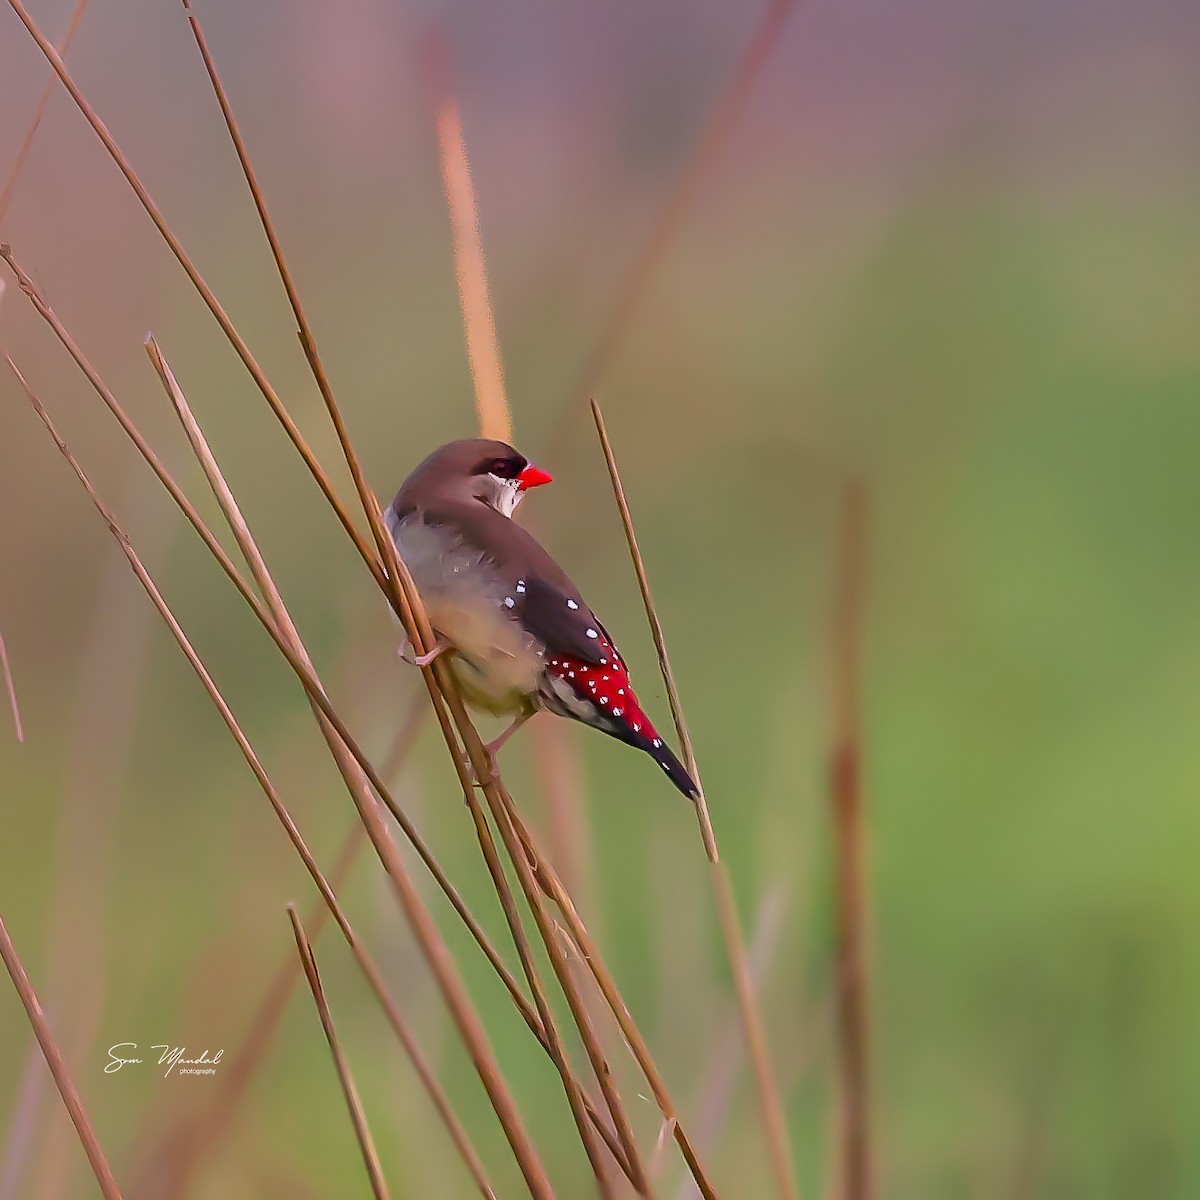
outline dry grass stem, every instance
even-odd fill
[[[440,164],[451,227],[455,274],[476,401],[480,436],[510,442],[512,434],[510,412],[506,396],[501,356],[490,299],[477,205],[457,102],[448,90],[439,98],[436,124]]]
[[[484,780],[482,787],[492,813],[503,833],[504,827],[499,817],[503,802],[494,765],[468,715],[455,681],[445,661],[439,658],[423,668],[422,672],[461,786],[471,808],[478,832],[483,822],[474,798],[475,780]],[[390,538],[386,537],[382,543],[385,559],[386,594],[418,652],[424,652],[435,644],[436,639],[410,574]],[[631,1152],[632,1141],[621,1135],[626,1154],[617,1156],[624,1170],[635,1172],[636,1151]],[[508,884],[489,862],[489,869],[508,912],[510,901],[503,896]],[[382,516],[372,496],[369,514],[373,529],[382,529]],[[548,1032],[542,1041],[562,1073],[568,1065],[552,1052]],[[580,1131],[590,1158],[595,1163],[590,1140]],[[456,729],[466,751],[466,761],[460,752]],[[574,1090],[564,1077],[570,1099]],[[593,1113],[593,1123],[604,1129]],[[513,929],[514,938],[524,938]],[[481,837],[481,848],[487,841]]]
[[[474,797],[475,780],[483,780],[482,789],[520,877],[524,867],[521,854],[507,835],[503,816],[505,797],[493,763],[469,717],[455,680],[441,657],[422,669],[461,785],[467,798],[486,858],[488,840],[481,835],[485,824]],[[535,888],[526,895],[571,1008],[617,1128],[623,1151],[617,1158],[636,1186],[645,1187],[645,1178],[634,1143],[607,1068],[599,1049],[586,1026],[585,1006],[574,992],[569,972],[559,970],[555,957],[561,950]],[[396,585],[389,596],[418,650],[432,646],[436,640],[409,571],[389,538],[384,546],[387,579]],[[489,868],[507,911],[510,900],[502,896],[507,883],[489,860]],[[468,756],[465,762],[460,754],[453,730],[458,732]],[[590,1139],[580,1131],[594,1167],[596,1163]],[[378,508],[370,515],[373,525],[383,524]],[[575,1112],[572,1086],[563,1077]],[[553,1055],[561,1073],[568,1065]],[[526,949],[518,940],[518,947],[524,960]],[[514,938],[523,939],[523,934],[513,929]],[[597,1179],[603,1181],[606,1175],[598,1169]],[[445,708],[438,702],[444,698]]]
[[[776,1188],[781,1200],[797,1200],[798,1192],[782,1103],[772,1068],[762,1019],[756,997],[732,886],[726,867],[721,861],[690,736],[687,727],[645,568],[612,447],[599,405],[593,398],[591,407],[655,645],[677,732],[687,767],[700,792],[696,805],[721,930],[742,1017],[744,1031],[755,1076],[756,1089]]]
[[[87,1156],[97,1183],[105,1200],[121,1200],[121,1193],[57,1042],[1,915],[0,917],[0,956],[3,960],[30,1021],[33,1031]]]
[[[287,264],[246,146],[197,17],[190,0],[182,0],[183,7],[244,175],[296,322],[299,340],[333,425],[363,509],[370,509],[366,499],[370,491],[361,463],[350,441],[345,423],[317,348],[315,337],[306,315],[295,283]],[[382,557],[382,549],[378,541],[381,531],[373,529],[377,551]]]
[[[655,647],[684,761],[700,792],[696,805],[705,851],[712,864],[719,862],[719,854],[704,795],[693,745],[684,718],[676,684],[665,643],[665,637],[652,597],[648,577],[640,550],[625,493],[599,404],[593,398],[591,409],[602,449]]]
[[[478,211],[457,101],[445,81],[446,61],[440,61],[443,75],[436,122],[440,164],[452,233],[456,277],[481,435],[510,441],[511,419],[504,386],[502,363],[488,287]],[[614,1146],[604,1125],[598,1126],[623,1171],[639,1194],[649,1195],[649,1185],[628,1117],[587,1010],[587,1002],[559,938],[505,811],[500,784],[487,755],[482,755],[486,774],[479,774],[478,738],[452,679],[446,674],[443,691],[479,778],[488,780],[483,790],[562,991],[565,996],[614,1125],[620,1147]],[[482,851],[495,884],[547,1033],[553,1038],[553,1022],[488,826],[472,790],[466,792]],[[603,1197],[613,1194],[608,1168],[583,1117],[584,1096],[573,1088],[565,1053],[557,1046],[553,1054],[567,1089],[568,1100]],[[404,576],[405,603],[418,612],[422,607],[392,546],[383,550],[390,577]]]
[[[500,977],[535,1035],[540,1035],[540,1024],[512,975],[409,818],[392,800],[390,792],[348,731],[305,662],[300,659],[289,642],[277,628],[274,619],[238,571],[236,566],[115,398],[76,343],[15,260],[9,247],[0,243],[0,254],[13,270],[25,294],[57,336],[204,543],[273,641],[308,693],[347,745],[397,820],[411,844]]]
[[[582,1087],[572,1073],[566,1048],[558,1031],[530,944],[521,923],[519,913],[483,812],[472,792],[465,797],[471,811],[482,854],[496,890],[534,1000],[542,1027],[545,1032],[548,1052],[560,1076],[580,1138],[604,1200],[614,1200],[600,1147],[589,1120]],[[632,1169],[624,1146],[618,1142],[613,1152],[622,1168],[628,1171]]]
[[[282,640],[316,686],[320,696],[312,696],[315,716],[407,919],[466,1046],[532,1194],[537,1198],[553,1196],[549,1181],[533,1143],[528,1138],[510,1090],[499,1069],[483,1025],[443,939],[416,888],[383,821],[376,795],[386,791],[376,773],[371,779],[345,727],[331,720],[328,700],[312,668],[312,664],[246,522],[169,367],[151,338],[146,347],[189,438],[203,471],[273,615]],[[383,527],[377,508],[369,512],[373,528]]]
[[[138,175],[78,86],[58,53],[36,24],[21,0],[8,0],[113,160],[231,344],[300,455],[348,535],[371,570],[378,573],[378,564],[369,544],[354,523],[326,474],[258,362],[214,293],[193,263]]]
[[[11,263],[23,288],[42,316],[46,319],[99,394],[197,531],[302,683],[312,702],[320,709],[389,808],[507,986],[524,1019],[544,1047],[548,1048],[546,1037],[536,1013],[521,994],[517,984],[404,813],[392,802],[389,792],[333,708],[318,681],[245,580],[131,422],[72,339],[4,247],[0,251]],[[482,745],[472,727],[471,736],[475,770],[483,774],[488,770]],[[433,638],[425,620],[423,633],[417,626],[410,608],[406,614],[418,645],[432,646]],[[471,773],[456,752],[453,758],[464,786],[470,787]],[[402,581],[407,573],[401,565],[395,565],[386,579]],[[589,1116],[600,1131],[606,1132],[598,1115],[589,1103]],[[453,739],[444,709],[437,708],[440,723]],[[377,506],[371,514],[374,525],[382,524]],[[433,663],[433,669],[444,668],[442,663]],[[429,667],[423,673],[429,682]]]
[[[10,710],[13,722],[15,736],[18,742],[24,742],[24,731],[14,678],[2,630],[0,628],[0,671],[3,675]]]
[[[55,1028],[65,1053],[85,1059],[95,1053],[100,1018],[106,1010],[113,939],[106,917],[122,859],[117,837],[127,793],[127,771],[143,706],[148,660],[156,628],[154,615],[144,606],[129,603],[127,567],[121,556],[108,556],[93,600],[80,599],[88,616],[70,715],[63,726],[68,742],[51,862],[45,874],[48,900],[42,987],[54,1011]],[[75,1159],[67,1148],[74,1135],[67,1120],[52,1121],[41,1142],[28,1187],[30,1196],[54,1197],[79,1188]],[[156,485],[141,475],[121,487],[132,509],[147,509],[141,535],[155,552],[167,552],[178,526],[170,507],[150,504]],[[137,1193],[136,1177],[126,1179],[127,1190]]]
[[[437,128],[439,158],[452,232],[456,276],[481,435],[508,441],[511,437],[511,417],[505,393],[501,358],[489,294],[478,212],[458,106],[448,87],[444,87],[438,103]],[[498,778],[492,778],[483,790],[536,923],[552,967],[570,1009],[620,1141],[615,1146],[604,1125],[596,1123],[623,1171],[639,1194],[649,1195],[649,1185],[629,1119],[587,1011],[587,1003],[560,939],[504,810]],[[547,1034],[555,1041],[553,1021],[488,825],[471,788],[466,791],[482,852],[500,899]],[[585,1097],[574,1088],[564,1049],[555,1044],[551,1054],[560,1070],[579,1132],[603,1197],[613,1194],[606,1164],[583,1117]],[[485,765],[487,775],[478,775],[478,755],[471,743],[479,741],[452,680],[448,679],[448,702],[479,779],[492,775],[491,764]],[[384,551],[389,576],[396,579],[407,575],[390,545]],[[418,613],[422,606],[409,581],[403,579],[404,603]]]
[[[250,590],[234,564],[182,490],[166,470],[148,442],[127,415],[87,358],[14,257],[9,245],[0,242],[0,255],[12,270],[22,291],[54,332],[101,399],[211,552],[240,590]]]
[[[57,74],[51,71],[29,124],[23,136],[3,188],[0,192],[0,228],[2,228],[19,178],[45,114],[57,83]],[[77,0],[64,36],[56,49],[60,57],[64,59],[86,13],[90,0]]]
[[[384,781],[338,714],[204,434],[159,346],[150,338],[148,353],[250,572],[247,580],[4,245],[0,248],[20,285],[189,521],[296,675],[360,818],[333,874],[339,885],[367,834],[535,1200],[553,1200],[553,1189],[456,964],[401,855],[383,811],[389,810],[503,982],[517,1009],[555,1066],[603,1200],[625,1194],[613,1162],[642,1197],[654,1196],[624,1101],[616,1085],[589,1007],[595,992],[582,977],[586,966],[647,1081],[702,1197],[718,1199],[652,1057],[573,901],[523,822],[471,720],[447,661],[440,659],[421,669],[422,680],[473,821],[479,845],[522,967],[530,998],[458,894]],[[0,200],[0,221],[55,81],[60,80],[122,174],[246,368],[420,653],[437,640],[408,569],[399,558],[342,417],[229,99],[190,0],[181,1],[296,321],[300,342],[335,431],[371,533],[366,537],[254,356],[120,148],[67,69],[62,58],[88,3],[80,0],[60,51],[45,38],[21,0],[8,0],[54,71]],[[95,492],[16,366],[9,362],[33,406],[90,497],[219,713],[320,893],[322,904],[306,920],[315,937],[331,914],[403,1046],[482,1196],[496,1200],[487,1175],[373,960],[361,943],[232,711],[121,528]],[[456,277],[481,434],[510,441],[511,422],[474,193],[458,105],[447,87],[439,96],[436,122],[440,164],[451,225]],[[683,213],[720,151],[795,0],[772,0],[740,67],[614,302],[584,375],[586,388],[600,374]],[[697,810],[781,1198],[795,1200],[792,1165],[733,897],[701,790]],[[204,1155],[232,1124],[231,1112],[258,1066],[300,972],[291,964],[276,975],[248,1030],[257,1041],[221,1094],[230,1104],[209,1106],[172,1176],[176,1195],[185,1195]],[[293,904],[289,906],[301,968],[309,981],[376,1197],[388,1195],[377,1156],[324,996],[309,938]],[[598,1106],[575,1071],[493,830],[497,831],[596,1079],[604,1106]],[[592,404],[663,671],[685,759],[698,785],[699,777],[644,568],[599,408]],[[27,1001],[38,1037],[106,1196],[110,1195],[79,1121]],[[2,638],[0,654],[19,735],[20,719]],[[1,922],[6,963],[21,991]]]
[[[385,1012],[477,1182],[484,1196],[494,1196],[465,1134],[384,983],[382,973],[368,955],[340,905],[333,890],[316,863],[290,813],[229,706],[123,531],[62,439],[42,405],[15,364],[5,356],[31,404],[127,558],[132,570],[207,692],[305,866],[382,1005]]]
[[[872,1200],[875,1188],[870,1116],[869,1073],[869,977],[867,946],[866,828],[862,789],[862,708],[863,620],[866,581],[867,501],[865,486],[855,481],[845,491],[841,517],[833,635],[833,722],[830,775],[835,845],[836,883],[838,1063],[841,1106],[839,1168],[845,1200]]]
[[[216,1094],[198,1119],[188,1115],[185,1128],[169,1131],[161,1140],[161,1161],[170,1161],[171,1182],[164,1190],[165,1195],[187,1196],[193,1176],[205,1158],[211,1158],[218,1143],[231,1130],[250,1085],[267,1058],[284,1013],[302,973],[295,957],[289,953],[278,967],[248,1023],[240,1043],[229,1056],[229,1065],[218,1082]],[[414,703],[398,730],[381,773],[391,780],[407,759],[428,713],[423,704]],[[360,856],[366,837],[362,823],[355,820],[346,835],[328,874],[329,889],[335,894],[341,890]],[[316,943],[334,912],[321,896],[312,905],[303,921],[312,941]],[[469,1162],[474,1153],[464,1136],[463,1155]],[[447,1103],[443,1117],[454,1118]],[[451,1135],[459,1141],[454,1128]]]
[[[13,258],[8,248],[0,245],[0,253],[13,268],[24,292],[49,324],[198,533],[298,677],[312,702],[321,710],[392,813],[405,834],[500,977],[530,1030],[548,1052],[550,1046],[536,1011],[524,997],[516,980],[433,856],[409,818],[392,799],[390,792],[348,731],[309,668],[277,626],[272,616],[247,584],[221,546],[116,401],[84,355]],[[618,1147],[589,1101],[589,1117],[613,1147]],[[470,787],[471,774],[456,751],[453,758],[465,787]],[[434,707],[445,734],[454,739],[443,706]],[[372,499],[371,515],[374,526],[381,526],[381,517]],[[432,645],[432,636],[426,627],[424,646]],[[476,735],[479,756],[483,753]],[[429,669],[423,672],[429,684]],[[412,621],[411,611],[406,619]]]
[[[672,1134],[704,1200],[717,1200],[717,1193],[708,1176],[693,1142],[680,1120],[670,1093],[642,1035],[623,1000],[598,946],[580,917],[571,897],[529,830],[522,821],[514,806],[509,805],[507,815],[519,837],[538,884],[554,902],[566,924],[566,931],[592,974],[653,1094],[664,1120],[671,1126]]]
[[[439,100],[437,127],[440,160],[453,237],[456,274],[481,433],[507,441],[511,436],[511,423],[504,387],[502,365],[488,289],[478,213],[457,103],[447,86]],[[622,1145],[622,1166],[638,1193],[649,1196],[649,1183],[623,1103],[616,1088],[571,962],[564,952],[557,925],[547,911],[509,813],[514,806],[482,748],[452,678],[442,662],[430,673],[447,701],[478,779],[486,780],[483,791],[533,915],[561,989],[569,1006]],[[423,608],[406,570],[390,542],[383,549],[388,577],[401,583],[401,606],[417,616]],[[471,789],[466,790],[482,849],[499,892],[507,890],[503,874],[493,863],[495,850]],[[579,1100],[568,1085],[568,1097],[602,1194],[609,1194],[609,1180],[579,1113]],[[510,899],[501,898],[539,1007],[543,1004],[519,922],[510,913]],[[423,644],[431,644],[432,630],[421,629]],[[542,1016],[549,1029],[548,1011]]]
[[[0,256],[9,264],[26,296],[50,326],[132,442],[273,640],[316,702],[355,751],[363,767],[371,777],[371,769],[328,701],[306,662],[301,660],[276,625],[274,618],[259,600],[237,569],[232,560],[100,377],[94,368],[12,255],[10,247],[0,243]],[[476,922],[410,821],[390,800],[389,793],[377,776],[372,776],[372,784],[378,788],[419,855],[512,991],[520,991]]]
[[[312,994],[325,1037],[328,1042],[343,1093],[376,1200],[389,1200],[390,1195],[358,1091],[338,1038],[331,1011],[326,998],[311,945],[293,903],[287,909],[292,926],[301,965]]]
[[[423,845],[330,703],[222,476],[161,355],[151,346],[153,358],[266,602],[259,600],[157,459],[7,252],[20,283],[188,517],[299,678],[362,819],[493,1104],[533,1196],[548,1197],[551,1189],[487,1044],[486,1035],[428,912],[424,908],[383,823],[374,794],[387,803],[420,853]],[[420,651],[433,646],[433,634],[409,574],[396,555],[340,419],[263,206],[229,108],[195,21],[192,25],[240,156],[301,329],[301,338],[332,417],[384,565],[380,563],[340,503],[333,488],[264,375],[129,164],[19,0],[9,0],[105,146],[255,380]],[[482,789],[520,880],[617,1127],[618,1147],[605,1138],[623,1168],[645,1192],[644,1175],[620,1101],[569,972],[554,923],[546,912],[525,849],[512,800],[491,775],[491,764],[444,661],[423,669],[423,677],[462,789],[474,799],[472,777],[490,780]],[[555,1047],[544,996],[534,995],[545,1014],[533,1011],[480,931],[476,934],[535,1034],[559,1064],[584,1143],[595,1164],[596,1156],[580,1107],[602,1133],[605,1127],[569,1071],[561,1045]],[[659,1084],[653,1088],[663,1104],[666,1091],[601,959],[575,914],[574,941],[590,943],[593,973],[609,982],[600,988],[614,1011],[642,1066]],[[715,1197],[666,1097],[666,1114],[705,1197]],[[510,926],[525,964],[533,960],[517,921]],[[421,855],[454,903],[455,895],[431,856]],[[479,296],[494,339],[480,252],[475,262],[485,286]],[[496,883],[507,913],[515,912],[506,884]],[[480,386],[479,359],[473,355],[473,371]],[[464,905],[458,912],[476,933]],[[478,830],[483,813],[473,805]]]
[[[528,905],[533,915],[553,969],[566,999],[620,1140],[630,1180],[638,1194],[649,1197],[652,1193],[628,1115],[616,1086],[569,959],[564,950],[557,925],[546,909],[542,891],[536,881],[527,855],[509,815],[514,805],[506,789],[497,786],[495,790],[500,793],[499,803],[492,805],[492,814],[517,873]],[[589,1151],[602,1195],[611,1195],[610,1184],[602,1163]]]

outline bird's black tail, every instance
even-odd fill
[[[663,740],[659,739],[660,745],[656,747],[649,743],[643,747],[663,769],[675,786],[687,797],[692,800],[699,799],[699,789],[683,765]]]

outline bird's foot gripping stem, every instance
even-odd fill
[[[444,639],[439,638],[431,650],[424,654],[417,654],[411,641],[406,638],[397,651],[398,655],[403,661],[418,667],[425,667],[434,661],[444,653],[453,647]]]
[[[490,783],[496,782],[498,778],[498,772],[496,764],[496,757],[500,749],[515,732],[521,728],[536,712],[527,712],[519,714],[500,735],[489,742],[483,744],[483,748],[488,766],[486,778],[480,779],[477,772],[473,771],[475,787],[484,787]]]

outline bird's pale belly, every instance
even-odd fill
[[[435,595],[427,605],[431,623],[436,631],[454,647],[449,663],[468,703],[497,715],[510,715],[531,708],[543,669],[544,659],[520,628],[478,597],[458,593]]]
[[[416,583],[434,630],[455,649],[449,662],[468,703],[497,715],[513,714],[534,707],[544,664],[542,648],[508,613],[503,589],[487,561],[440,528],[411,519],[390,528],[398,548]]]

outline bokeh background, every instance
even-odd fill
[[[905,1198],[1184,1198],[1200,1193],[1198,594],[1200,8],[1186,0],[1134,3],[800,3],[598,378],[699,752],[717,831],[764,968],[763,1000],[806,1196],[827,1194],[832,1127],[829,633],[838,505],[846,478],[862,476],[871,494],[866,700],[877,1151],[882,1196]],[[198,6],[371,482],[385,498],[429,447],[475,428],[434,139],[428,39],[444,37],[453,59],[519,445],[557,476],[524,510],[621,642],[650,710],[666,721],[665,699],[579,383],[614,297],[711,119],[761,16],[760,4],[558,5],[260,3]],[[122,1179],[152,1179],[165,1134],[200,1108],[208,1081],[100,1071],[115,1041],[232,1048],[291,942],[282,905],[312,892],[216,715],[8,374],[0,377],[0,608],[26,730],[22,745],[0,711],[0,901]],[[221,336],[76,109],[57,94],[0,232],[195,498],[213,511],[140,344],[153,329],[207,429],[337,699],[381,756],[417,689],[378,597]],[[770,1195],[744,1059],[724,1081],[731,999],[693,818],[647,760],[583,729],[560,742],[583,799],[559,842],[598,934],[687,1114],[712,1120],[714,1170],[738,1198]],[[96,2],[69,56],[78,78],[327,462],[334,445],[181,10],[168,3]],[[279,783],[318,856],[328,863],[353,817],[292,678],[11,280],[0,304],[0,335],[125,523]],[[198,1198],[350,1196],[366,1188],[310,1001],[298,993],[233,1128],[193,1185]],[[326,935],[317,956],[398,1195],[466,1196],[466,1180],[340,944]],[[6,980],[0,991],[0,1195],[90,1196],[91,1181]],[[363,862],[345,893],[491,1162],[504,1161],[499,1134],[374,863]],[[505,1066],[567,1196],[589,1194],[554,1079],[447,918]],[[427,734],[399,787],[456,879],[499,931],[444,753]],[[7,173],[48,68],[8,7],[0,13],[0,177]],[[536,820],[546,821],[530,735],[505,752],[506,773]],[[34,15],[58,38],[71,5],[38,0]]]

